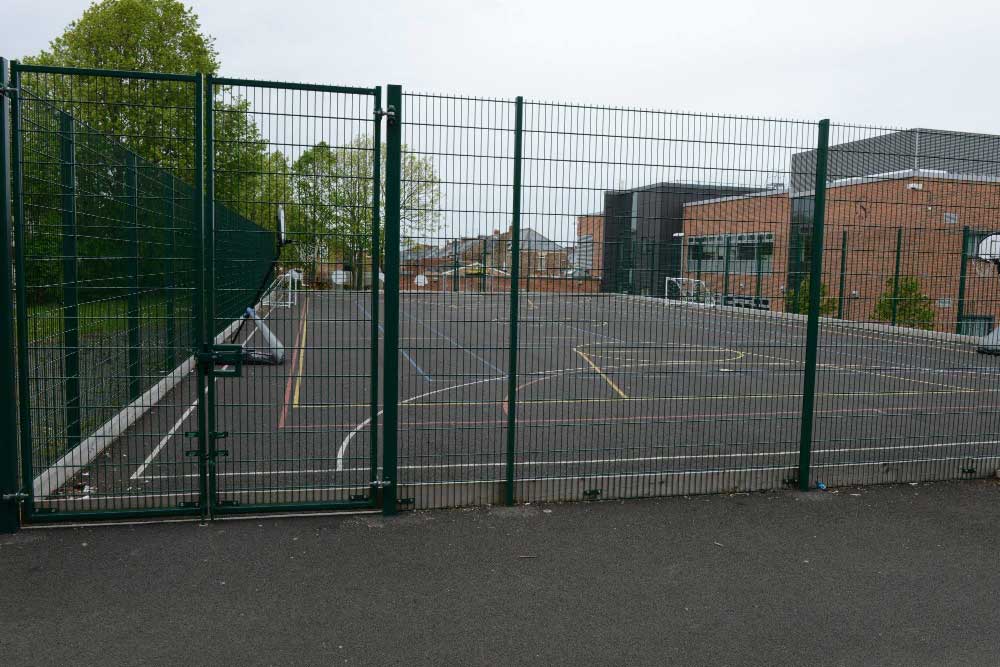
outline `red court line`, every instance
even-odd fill
[[[305,316],[309,299],[307,294],[300,308],[300,315],[301,321],[296,336],[291,364],[292,371],[289,375],[286,384],[282,408],[278,423],[278,429],[284,428],[288,410],[298,357],[300,352],[300,345],[301,337],[305,324]]]

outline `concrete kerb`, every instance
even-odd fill
[[[192,371],[195,361],[192,355],[170,372],[155,385],[129,404],[92,434],[50,466],[33,480],[33,496],[37,499],[44,498],[60,488],[83,468],[91,463],[98,455],[115,442],[132,425],[137,421]],[[239,326],[242,320],[234,321],[214,339],[215,344],[225,341]]]
[[[956,343],[977,344],[981,341],[981,337],[953,333],[932,331],[872,322],[851,321],[822,316],[819,323],[826,326],[888,334],[898,336],[920,338]],[[665,307],[678,307],[698,309],[709,309],[714,312],[729,312],[752,318],[769,318],[806,323],[808,315],[765,310],[751,309],[734,306],[713,305],[638,295],[619,295],[631,299],[658,304]]]

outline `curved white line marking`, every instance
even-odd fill
[[[409,403],[425,397],[465,387],[502,380],[507,380],[507,375],[502,375],[437,389],[408,398],[398,403],[401,405]],[[353,438],[370,424],[371,416],[357,425],[344,439],[338,449],[336,470],[342,473],[345,453]],[[567,368],[542,371],[539,375],[553,375],[576,372],[591,371],[589,367],[578,367]],[[382,415],[384,411],[380,410],[375,414]],[[601,343],[585,344],[586,345],[598,345]],[[583,344],[576,347],[583,347]]]
[[[410,397],[400,402],[400,405],[407,403],[436,394],[464,387],[501,380],[506,380],[507,376],[498,376],[442,388],[431,391]],[[337,458],[337,472],[343,471],[343,460],[348,446],[353,438],[371,422],[371,416],[357,425],[344,439],[338,449]],[[379,410],[376,415],[382,415],[383,411]]]

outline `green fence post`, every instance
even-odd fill
[[[63,301],[64,401],[66,413],[66,446],[67,452],[81,442],[81,416],[79,362],[79,323],[77,262],[78,258],[76,220],[75,171],[75,142],[73,120],[69,114],[60,111],[60,168],[61,178]]]
[[[521,191],[523,135],[523,97],[518,96],[515,101],[514,149],[511,234],[512,261],[511,266],[510,297],[509,347],[508,362],[507,421],[505,468],[505,505],[513,505],[515,501],[515,471],[518,346],[519,289],[520,265],[520,239]]]
[[[899,282],[901,263],[901,250],[903,234],[903,228],[898,226],[897,233],[895,256],[895,264],[893,282],[893,290],[891,306],[891,323],[893,327],[897,324],[899,289]]]
[[[480,283],[480,292],[482,293],[486,291],[486,270],[487,254],[486,249],[487,243],[486,239],[483,239],[481,252]]]
[[[212,352],[215,347],[217,320],[217,305],[216,212],[214,196],[214,159],[215,155],[214,134],[214,84],[212,75],[206,75],[202,93],[204,101],[203,111],[204,119],[204,160],[203,219],[205,266],[204,274],[205,310],[204,320],[206,329],[205,352]],[[204,391],[206,418],[206,440],[202,458],[205,462],[207,487],[206,491],[208,502],[207,510],[209,517],[213,516],[218,497],[216,469],[217,459],[216,396],[215,367],[214,361],[205,362],[206,386]],[[222,214],[227,223],[226,227],[233,226],[228,216],[231,212],[223,206]],[[228,291],[222,307],[227,310],[234,293]],[[242,253],[248,252],[250,248],[242,247]],[[233,313],[226,312],[227,317]]]
[[[165,371],[172,371],[176,366],[176,342],[175,300],[174,261],[176,249],[174,191],[173,186],[173,176],[165,171],[161,177],[163,190],[164,216],[164,222],[166,229],[166,237],[165,258],[163,264],[165,298],[165,328],[166,332]]]
[[[371,495],[373,502],[376,496],[376,484],[378,480],[378,426],[379,416],[378,409],[379,387],[379,330],[380,308],[379,290],[380,244],[381,150],[381,87],[374,87],[373,147],[372,219],[371,278],[372,283],[371,304],[371,337],[370,424],[370,449],[369,456]]]
[[[383,493],[383,515],[393,515],[397,513],[398,477],[398,411],[399,389],[398,385],[399,339],[399,306],[400,220],[402,91],[400,85],[389,85],[387,89],[387,137],[385,215],[385,296],[383,420],[383,477],[381,481]]]
[[[134,401],[140,396],[142,390],[141,373],[140,333],[139,272],[139,244],[137,159],[135,154],[130,152],[126,158],[125,187],[126,193],[128,249],[127,269],[129,278],[127,305],[128,371],[130,399]]]
[[[756,238],[755,257],[755,271],[756,275],[755,284],[755,306],[760,308],[760,303],[762,287],[762,266],[761,245],[760,238]]]
[[[829,119],[823,119],[819,124],[816,167],[810,269],[809,310],[807,324],[799,461],[798,473],[799,487],[803,492],[810,488],[811,447],[814,423],[814,407],[821,290],[828,152],[829,142]]]
[[[698,250],[698,254],[696,262],[696,280],[701,281],[702,275],[702,259],[704,251],[704,241],[702,240],[697,243]]]
[[[722,300],[722,305],[725,306],[729,295],[730,267],[731,247],[731,236],[727,234],[725,238],[724,265],[723,291]]]
[[[969,243],[970,234],[970,230],[969,226],[964,226],[963,229],[960,253],[960,270],[957,302],[956,323],[956,333],[961,334],[963,333],[962,321],[964,316],[967,269],[967,251]]]
[[[0,443],[0,533],[14,533],[20,528],[20,514],[17,494],[21,491],[18,474],[17,428],[15,354],[13,311],[14,313],[11,246],[11,190],[8,95],[1,95],[0,100],[0,356]],[[0,87],[8,85],[8,62],[0,57]]]
[[[846,275],[848,244],[848,239],[847,230],[842,230],[842,236],[841,253],[838,299],[838,308],[837,319],[843,319],[844,313],[846,282]]]
[[[31,495],[25,506],[26,515],[33,513],[33,437],[31,415],[28,321],[26,273],[23,187],[21,166],[22,156],[21,106],[19,97],[20,77],[17,61],[11,61],[11,126],[12,147],[10,155],[13,201],[15,258],[14,262],[15,280],[15,300],[18,398],[17,402],[20,440],[21,476],[26,491]]]
[[[200,73],[195,80],[194,101],[195,144],[194,167],[194,201],[192,202],[195,226],[195,274],[192,307],[195,318],[195,332],[196,354],[203,355],[210,351],[210,339],[206,322],[205,303],[206,272],[212,268],[206,263],[206,258],[205,135],[205,113],[204,104],[205,78]],[[196,394],[198,398],[197,414],[199,490],[199,506],[203,520],[209,516],[210,506],[208,487],[207,450],[209,414],[212,409],[207,404],[205,393],[208,382],[205,364],[198,362],[197,367],[197,379]]]

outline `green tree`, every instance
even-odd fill
[[[298,210],[294,225],[288,226],[310,249],[310,256],[299,255],[301,261],[320,261],[324,258],[340,257],[348,262],[354,271],[355,286],[361,283],[360,269],[371,252],[371,243],[373,179],[372,172],[374,145],[371,136],[361,135],[342,146],[332,147],[325,143],[318,144],[305,151],[294,164],[294,205]],[[430,161],[407,151],[404,146],[400,200],[401,235],[404,240],[435,233],[439,227],[441,196],[440,180]],[[385,171],[381,170],[380,201],[385,198]],[[381,147],[383,165],[386,148],[384,143]]]
[[[194,186],[194,86],[187,82],[162,81],[125,77],[108,77],[25,73],[21,79],[24,92],[23,113],[35,130],[23,134],[23,150],[30,167],[36,204],[28,213],[45,219],[30,227],[28,243],[49,247],[58,236],[58,164],[48,165],[44,156],[58,155],[59,113],[66,112],[76,120],[78,154],[86,155],[77,171],[81,186],[93,195],[77,205],[86,209],[80,221],[117,218],[116,201],[124,184],[122,145],[140,157],[140,189],[156,198],[161,193],[157,173],[145,167],[162,167],[190,186]],[[216,74],[220,65],[213,39],[202,32],[196,15],[178,0],[102,0],[91,5],[40,53],[24,58],[27,63],[41,65],[188,74]],[[265,146],[247,100],[217,86],[210,100],[215,110],[215,199],[249,218],[264,194],[267,166]],[[91,234],[82,233],[81,249],[99,256],[116,256],[121,240],[118,230],[104,227]],[[49,262],[37,270],[51,275],[48,284],[58,284],[59,263]],[[254,220],[271,229],[274,212]],[[163,243],[152,243],[145,251],[155,254],[163,250]],[[157,206],[149,198],[143,210]],[[110,263],[105,270],[114,274]]]
[[[935,315],[931,298],[923,294],[919,280],[915,277],[899,277],[898,292],[895,299],[896,305],[896,314],[895,323],[900,326],[930,330],[934,327]],[[881,294],[876,303],[873,315],[875,319],[886,322],[892,322],[892,315],[894,296],[894,278],[889,278],[886,282],[886,290]]]
[[[804,314],[809,314],[809,305],[810,277],[807,275],[800,283],[797,289],[790,290],[786,300],[786,312]],[[837,310],[837,301],[833,298],[828,296],[828,287],[823,283],[820,284],[820,316],[832,316],[836,314]]]
[[[202,33],[197,15],[178,0],[103,0],[92,5],[51,42],[49,49],[23,60],[30,64],[167,73],[215,75],[219,68],[219,56],[212,37]],[[193,87],[190,83],[125,78],[34,76],[24,82],[31,95],[56,100],[58,108],[101,133],[118,140],[149,163],[170,169],[189,182],[194,159]],[[219,86],[211,92],[215,116],[216,199],[241,210],[254,196],[254,182],[265,159],[265,150],[248,101]]]
[[[28,64],[189,74],[218,72],[219,62],[213,38],[202,34],[197,16],[178,0],[103,0],[92,5],[41,53],[23,58]],[[27,76],[23,84],[30,94],[58,101],[57,106],[101,133],[118,139],[150,163],[189,170],[194,148],[180,137],[189,137],[193,128],[192,101],[193,88],[190,84],[136,79],[111,79],[100,77]]]

